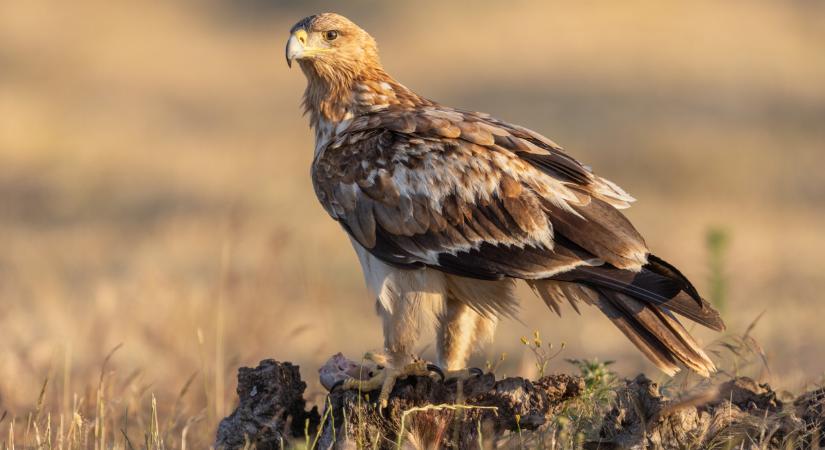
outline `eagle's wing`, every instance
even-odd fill
[[[484,279],[514,278],[543,279],[584,264],[598,265],[605,261],[616,268],[637,270],[646,263],[647,248],[641,236],[618,210],[634,200],[614,184],[595,175],[547,139],[531,131],[475,113],[467,113],[441,107],[426,107],[418,109],[385,110],[356,119],[318,154],[313,165],[313,179],[317,195],[329,214],[341,223],[358,242],[378,258],[393,264],[430,266],[452,274]]]

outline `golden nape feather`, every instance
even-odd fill
[[[421,97],[389,76],[380,64],[374,39],[348,19],[333,13],[308,17],[293,27],[287,49],[287,61],[298,61],[309,82],[303,100],[317,138],[311,178],[320,203],[352,238],[362,257],[365,273],[381,303],[391,304],[386,288],[401,273],[434,273],[420,278],[436,284],[448,279],[445,285],[404,284],[406,289],[430,293],[444,291],[444,299],[457,299],[484,317],[512,314],[514,306],[509,293],[513,280],[526,280],[556,313],[562,301],[587,303],[596,306],[656,365],[671,376],[683,365],[706,377],[715,370],[712,362],[675,317],[674,313],[718,331],[725,327],[720,317],[676,268],[649,253],[645,240],[621,212],[635,200],[617,185],[593,173],[549,139],[533,131],[478,113],[450,108]],[[388,336],[387,347],[401,345]],[[380,274],[371,260],[383,264]],[[483,294],[488,288],[499,296]],[[399,298],[409,293],[393,292]]]

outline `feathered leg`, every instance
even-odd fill
[[[437,328],[437,353],[439,365],[446,370],[448,378],[465,378],[470,375],[467,364],[473,350],[481,344],[492,339],[498,321],[494,317],[488,318],[478,313],[465,303],[451,296],[446,300],[444,309],[439,317]]]
[[[372,379],[364,381],[355,379],[347,380],[342,387],[346,389],[360,389],[366,391],[382,388],[378,399],[381,406],[385,406],[396,380],[410,375],[429,375],[434,366],[414,357],[414,347],[419,339],[422,316],[435,316],[444,299],[446,291],[446,283],[442,273],[430,269],[406,270],[387,265],[368,253],[362,247],[353,243],[361,261],[368,287],[374,293],[376,300],[376,311],[382,320],[384,336],[384,355],[369,355],[370,359],[386,367]]]

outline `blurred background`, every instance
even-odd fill
[[[352,2],[236,0],[181,0],[164,2],[7,0],[0,3],[0,400],[0,436],[12,422],[19,437],[40,420],[57,420],[110,423],[105,432],[115,444],[150,421],[153,396],[168,445],[210,443],[217,420],[233,408],[236,369],[268,357],[300,363],[312,399],[323,399],[315,370],[338,350],[353,359],[381,345],[381,329],[348,239],[316,202],[308,175],[314,140],[299,106],[305,82],[300,70],[287,70],[283,50],[291,25],[308,14],[330,10],[345,14],[376,36],[387,71],[419,93],[454,107],[483,111],[543,133],[640,200],[627,212],[654,251],[679,267],[704,291],[721,303],[731,336],[740,335],[764,312],[749,334],[763,349],[770,370],[758,363],[750,372],[778,388],[793,390],[821,381],[825,368],[825,328],[822,324],[825,256],[825,3],[815,1],[631,2]],[[504,321],[493,344],[473,362],[500,361],[498,374],[535,375],[534,357],[518,340],[538,329],[545,343],[567,346],[547,370],[574,371],[564,358],[611,359],[618,374],[629,377],[642,370],[662,378],[618,331],[594,309],[556,316],[524,288],[521,320]],[[723,348],[725,336],[693,330],[707,346]],[[424,340],[420,351],[433,354]]]

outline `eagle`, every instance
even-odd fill
[[[285,55],[290,68],[296,60],[308,81],[302,102],[316,139],[310,177],[320,205],[349,235],[384,327],[383,369],[368,379],[346,379],[342,388],[381,389],[379,398],[384,406],[396,379],[438,369],[444,377],[468,377],[476,373],[466,367],[472,351],[492,338],[498,319],[517,314],[516,283],[523,279],[557,315],[566,301],[578,312],[580,304],[594,305],[656,366],[671,377],[684,366],[707,378],[716,367],[678,320],[677,315],[719,332],[726,328],[720,316],[678,269],[650,252],[643,238],[621,211],[636,200],[614,183],[599,176],[545,136],[524,127],[502,121],[487,114],[448,107],[421,96],[394,79],[382,67],[374,38],[347,18],[331,12],[305,17],[291,28]],[[424,322],[435,325],[437,363],[425,363],[413,354]]]

